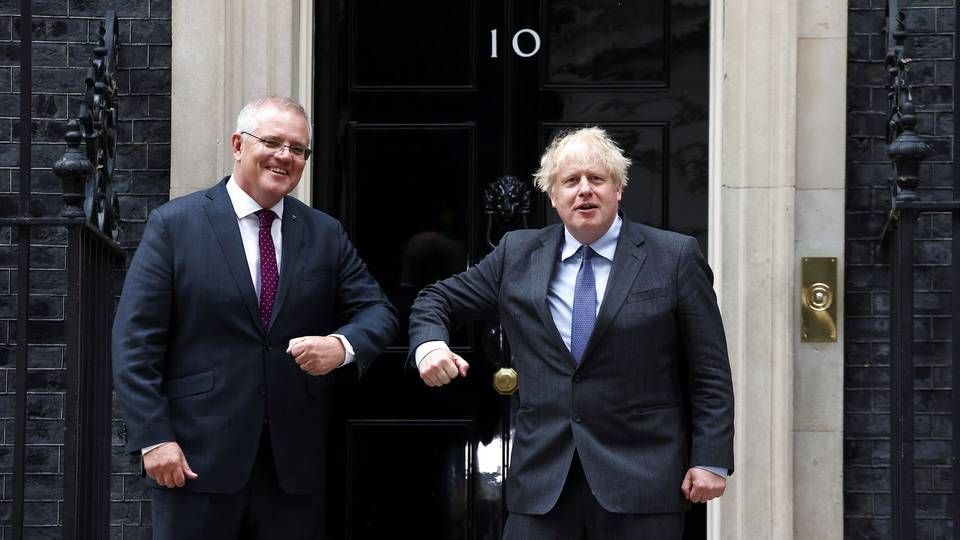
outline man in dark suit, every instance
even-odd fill
[[[337,221],[287,195],[297,186],[310,152],[309,125],[303,107],[288,98],[266,97],[247,104],[239,114],[236,133],[232,134],[233,174],[208,190],[174,200],[153,211],[127,274],[113,330],[113,364],[116,390],[127,427],[129,451],[143,454],[144,473],[153,480],[152,507],[154,539],[318,538],[323,528],[323,490],[334,369],[364,371],[396,334],[396,314]]]
[[[693,238],[637,224],[617,215],[630,161],[602,129],[586,128],[555,138],[543,156],[536,180],[557,211],[564,225],[506,233],[495,250],[475,267],[424,289],[412,308],[410,328],[411,357],[426,384],[439,387],[468,372],[469,364],[446,347],[449,329],[469,318],[497,315],[510,345],[512,364],[519,374],[519,389],[512,399],[515,431],[507,484],[506,539],[668,539],[681,537],[687,501],[703,502],[720,496],[733,469],[733,394],[724,334],[709,269]]]

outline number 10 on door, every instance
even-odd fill
[[[534,30],[527,28],[523,28],[514,33],[512,39],[512,48],[514,53],[519,57],[528,58],[536,55],[540,48],[541,42],[539,34]],[[490,43],[491,45],[490,58],[498,58],[498,29],[492,29],[490,32]],[[526,50],[522,49],[520,43],[520,37],[525,34],[532,38],[532,49]]]

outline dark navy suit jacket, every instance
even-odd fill
[[[113,329],[113,364],[115,387],[127,427],[129,452],[164,441],[178,441],[197,479],[187,482],[187,488],[199,492],[230,493],[242,488],[252,470],[265,417],[269,419],[269,430],[280,486],[290,494],[315,493],[323,489],[333,373],[316,377],[305,373],[285,351],[290,338],[307,335],[343,334],[355,349],[357,365],[340,368],[364,371],[393,337],[396,330],[395,311],[357,254],[339,222],[293,198],[285,197],[282,221],[282,261],[278,290],[269,330],[262,329],[255,290],[244,251],[235,213],[223,181],[210,189],[173,200],[152,212],[127,274]]]
[[[693,238],[633,223],[624,219],[608,282],[594,330],[578,367],[555,326],[546,296],[563,240],[562,225],[508,233],[491,254],[467,271],[425,288],[413,306],[410,327],[410,351],[426,341],[448,339],[448,330],[472,317],[497,316],[510,345],[512,364],[519,374],[519,388],[513,398],[515,432],[507,485],[507,510],[527,514],[544,514],[552,508],[560,495],[575,450],[578,454],[593,494],[606,510],[619,513],[662,513],[682,511],[687,504],[679,488],[690,464],[723,467],[733,471],[733,393],[725,339],[710,270]]]

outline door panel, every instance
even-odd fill
[[[472,363],[469,376],[441,389],[427,388],[406,364],[408,309],[421,287],[470,267],[488,253],[488,230],[496,242],[503,231],[520,225],[520,220],[506,225],[484,209],[483,193],[489,183],[507,174],[528,184],[546,144],[557,130],[596,124],[609,130],[633,161],[621,208],[631,219],[692,234],[706,243],[708,0],[659,0],[652,2],[601,0],[345,0],[341,2],[317,2],[314,204],[342,220],[362,257],[401,313],[401,334],[360,382],[347,371],[337,374],[333,438],[328,487],[328,526],[331,538],[379,538],[411,535],[425,539],[498,539],[505,516],[503,482],[509,458],[510,400],[492,390],[493,373],[507,361],[494,320],[468,323],[451,337],[453,348]],[[537,228],[558,220],[546,197],[533,193],[526,225]],[[701,510],[688,523],[688,538],[704,538]]]
[[[357,0],[348,3],[350,60],[347,64],[351,91],[369,90],[376,92],[392,89],[401,91],[451,89],[463,90],[475,89],[476,71],[477,0]]]
[[[536,110],[536,123],[516,121],[514,129],[517,167],[532,172],[545,145],[557,129],[597,124],[612,133],[633,161],[622,210],[633,220],[695,236],[706,253],[709,23],[709,0],[668,0],[649,2],[566,0],[513,3],[513,17],[518,27],[538,28],[545,37],[538,57],[518,59],[512,63],[512,106],[516,111]],[[550,210],[542,216],[549,223],[557,220]]]
[[[595,88],[599,89],[653,87],[667,88],[669,76],[669,57],[666,50],[669,40],[669,0],[624,2],[620,0],[598,0],[591,2],[580,0],[542,2],[540,17],[544,36],[542,81],[544,88]]]
[[[347,477],[347,538],[398,538],[406,536],[420,538],[466,538],[470,532],[469,526],[474,498],[469,496],[474,459],[464,443],[472,438],[472,425],[468,419],[432,421],[348,420],[346,470],[355,472]],[[399,497],[396,488],[402,485],[405,492],[416,496]],[[403,444],[412,439],[422,444]]]
[[[352,180],[345,185],[347,200],[345,217],[351,237],[358,246],[377,246],[364,254],[364,260],[400,312],[401,331],[394,343],[395,347],[405,348],[407,344],[406,328],[410,306],[417,292],[426,285],[463,270],[468,264],[467,253],[473,252],[476,197],[476,141],[475,124],[368,124],[352,122],[347,126],[348,151],[346,176]],[[454,338],[452,346],[470,346],[461,333]]]

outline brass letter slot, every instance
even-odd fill
[[[803,342],[837,342],[837,309],[836,305],[837,283],[837,259],[830,257],[803,257],[802,261],[801,276],[802,283],[801,294],[801,338]]]

